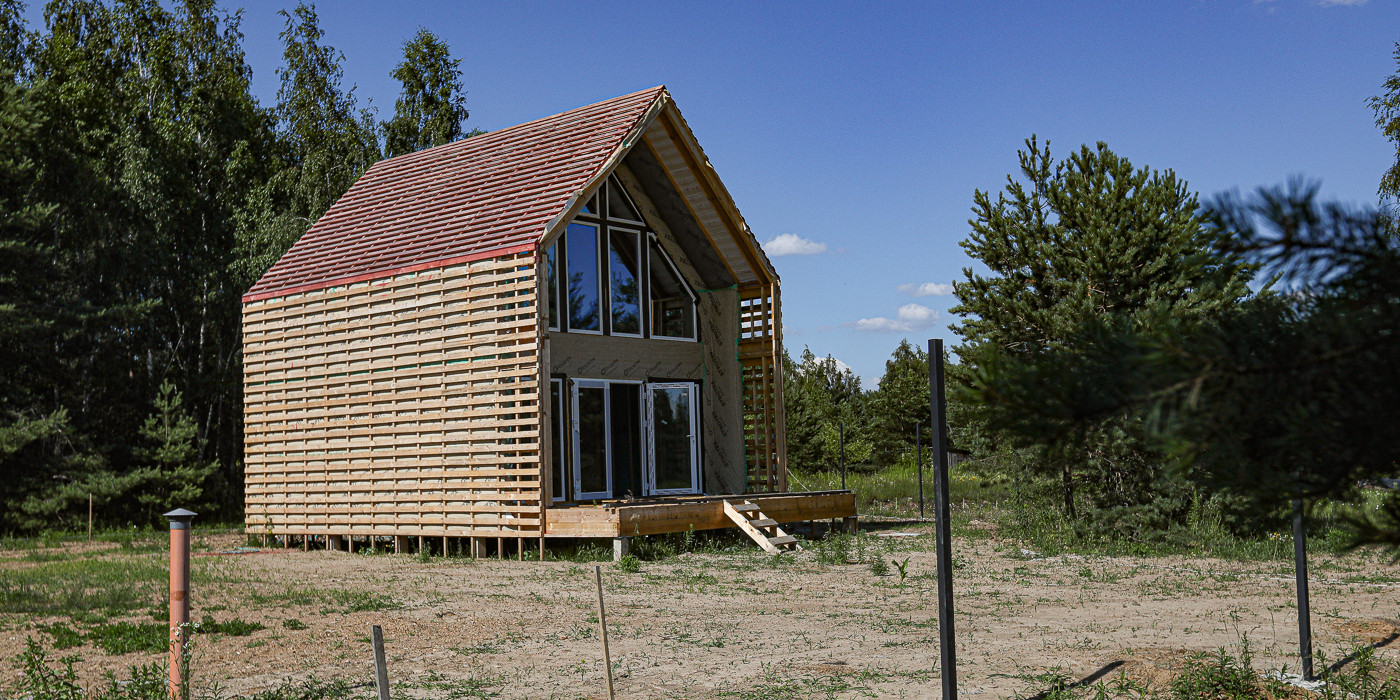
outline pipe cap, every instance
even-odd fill
[[[191,519],[198,513],[182,508],[178,508],[163,515],[171,520],[171,529],[188,529]]]

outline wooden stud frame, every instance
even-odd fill
[[[245,417],[245,518],[249,533],[344,536],[540,537],[542,533],[541,395],[535,252],[527,251],[331,288],[247,302],[243,311]]]
[[[785,421],[783,404],[780,296],[778,284],[760,284],[740,285],[740,323],[739,358],[742,380],[744,433],[749,492],[787,492]]]

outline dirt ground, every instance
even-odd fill
[[[411,556],[269,550],[253,554],[197,557],[192,576],[194,616],[235,617],[267,626],[251,635],[201,637],[194,662],[199,678],[218,681],[225,695],[244,694],[307,678],[371,678],[370,625],[383,625],[395,697],[604,698],[592,563],[439,559],[425,562]],[[683,556],[645,563],[633,574],[603,563],[610,645],[619,698],[930,698],[939,696],[937,600],[930,524],[879,524],[850,547],[850,556],[896,561],[882,577],[864,563],[823,564],[816,549],[772,559],[758,550]],[[959,691],[966,698],[1038,693],[1034,676],[1055,669],[1075,680],[1124,674],[1142,681],[1164,681],[1190,652],[1235,648],[1247,636],[1259,669],[1297,668],[1297,623],[1291,565],[1204,559],[1042,557],[1013,543],[990,538],[954,539]],[[1313,630],[1326,664],[1342,660],[1356,644],[1376,645],[1379,658],[1400,662],[1400,568],[1373,555],[1312,558]],[[108,656],[89,645],[77,649],[84,679],[156,659],[145,655]],[[11,618],[0,638],[0,655],[11,660],[23,650],[27,624]],[[203,540],[215,552],[239,547],[241,537]],[[0,561],[0,567],[24,565],[14,558]]]

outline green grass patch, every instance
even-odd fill
[[[849,468],[845,480],[846,488],[852,490],[856,496],[858,512],[862,514],[903,517],[918,517],[919,472],[913,458],[903,458],[890,467],[874,470]],[[1011,480],[1000,476],[981,474],[967,469],[953,468],[949,474],[949,499],[952,504],[981,506],[999,504],[1011,498],[1013,493]],[[837,490],[842,488],[842,477],[839,470],[796,471],[790,487],[816,491]],[[933,473],[926,454],[923,476],[926,516],[932,517],[933,495]]]
[[[233,636],[246,636],[266,628],[263,624],[256,622],[248,622],[236,618],[219,622],[212,617],[206,615],[198,625],[197,632],[204,634],[215,634]]]
[[[84,643],[84,635],[79,631],[74,629],[66,623],[59,622],[48,625],[40,625],[35,628],[45,633],[53,640],[53,648],[57,650],[63,650],[79,646]]]
[[[169,626],[157,623],[114,622],[97,624],[86,633],[86,639],[109,655],[117,655],[137,652],[144,653],[161,653],[169,650]]]
[[[14,613],[79,617],[84,613],[102,612],[110,618],[146,608],[159,593],[168,579],[167,564],[155,556],[110,556],[90,559],[68,559],[41,563],[30,567],[0,570],[0,613]]]

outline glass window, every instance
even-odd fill
[[[695,338],[695,304],[683,280],[677,275],[657,243],[649,240],[650,296],[650,328],[652,337]]]
[[[552,379],[550,383],[551,397],[551,408],[553,415],[551,430],[551,458],[553,469],[552,499],[556,501],[567,500],[566,477],[563,434],[564,416],[564,406],[562,381],[558,379]]]
[[[607,188],[608,196],[608,218],[625,220],[641,223],[642,219],[630,202],[616,178],[610,180]]]
[[[653,461],[651,479],[655,491],[661,494],[698,491],[696,461],[696,408],[694,400],[695,385],[690,383],[651,385],[652,424],[651,429]]]
[[[611,493],[608,466],[607,386],[604,382],[593,382],[576,387],[574,421],[576,426],[575,449],[576,472],[575,477],[576,496],[581,499],[610,497]]]
[[[610,231],[610,262],[609,269],[610,285],[611,329],[613,333],[641,335],[640,267],[638,233],[615,229]]]
[[[630,494],[636,497],[643,495],[641,484],[642,452],[642,431],[641,396],[641,385],[615,382],[609,384],[609,400],[611,441],[612,493],[615,498]]]
[[[559,246],[557,242],[548,248],[545,260],[546,265],[548,306],[547,313],[548,327],[552,330],[558,330],[560,326],[558,310],[560,293],[557,278],[557,250]]]
[[[568,270],[568,330],[601,331],[599,303],[600,294],[598,234],[598,226],[580,223],[571,223],[567,230],[566,249],[566,262]]]

